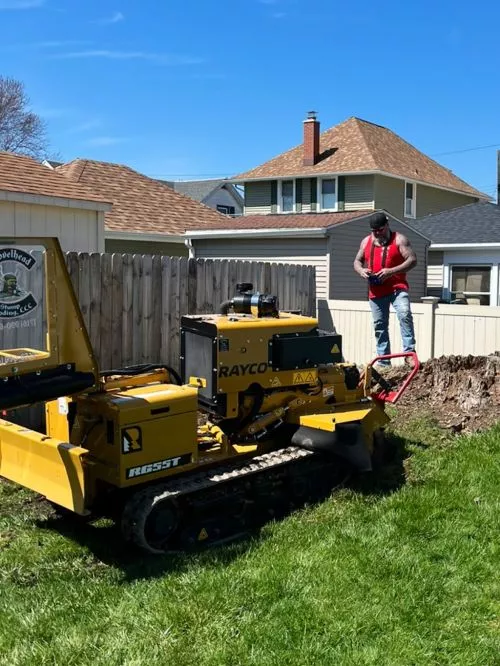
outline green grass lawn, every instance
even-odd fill
[[[73,665],[277,665],[409,665],[492,666],[500,662],[500,427],[486,434],[452,439],[428,423],[410,423],[397,428],[394,436],[401,454],[375,483],[342,489],[325,502],[271,525],[251,541],[195,555],[171,558],[142,558],[125,553],[110,524],[80,525],[52,517],[46,504],[28,492],[6,484],[0,484],[0,664]]]

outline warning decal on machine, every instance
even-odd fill
[[[314,383],[317,379],[317,371],[315,370],[313,371],[307,371],[297,372],[293,373],[293,385],[302,384]]]

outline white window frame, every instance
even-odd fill
[[[446,303],[450,300],[452,283],[452,267],[487,267],[491,268],[490,287],[490,306],[500,306],[500,294],[499,290],[500,280],[500,272],[499,257],[497,252],[484,253],[484,250],[478,251],[455,250],[451,251],[446,250],[444,253],[443,268],[443,299]]]
[[[279,180],[278,179],[277,198],[277,209],[279,213],[286,214],[296,213],[296,180],[291,178],[284,178]],[[282,183],[285,182],[290,182],[290,180],[293,184],[293,207],[291,211],[286,211],[282,210]]]
[[[323,177],[318,177],[317,182],[317,208],[319,211],[330,212],[338,212],[338,176],[325,176]],[[335,204],[334,208],[322,208],[322,184],[324,180],[331,180],[335,181]]]
[[[450,298],[454,292],[452,291],[453,281],[453,273],[454,269],[482,268],[489,269],[490,273],[490,279],[489,292],[463,292],[467,295],[471,297],[484,295],[488,295],[490,301],[489,306],[497,306],[494,284],[494,280],[498,278],[494,271],[494,266],[492,263],[476,262],[472,261],[464,262],[460,262],[454,261],[449,264],[449,290]]]
[[[416,208],[417,190],[417,186],[416,182],[412,181],[405,181],[404,188],[404,202],[403,217],[405,218],[416,219]],[[411,214],[406,214],[406,205],[407,201],[406,192],[407,186],[408,184],[412,185],[413,190],[413,194],[411,210]]]

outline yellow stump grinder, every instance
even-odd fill
[[[0,475],[42,495],[56,505],[82,516],[110,516],[120,524],[124,539],[151,553],[163,553],[223,541],[252,529],[288,508],[319,497],[326,487],[348,468],[371,471],[374,452],[388,421],[384,403],[397,401],[418,369],[418,360],[413,353],[413,368],[399,390],[394,390],[369,363],[362,373],[354,364],[343,362],[341,335],[319,330],[317,319],[279,310],[275,296],[252,292],[252,284],[238,284],[238,294],[220,306],[219,314],[187,315],[181,317],[180,374],[163,365],[137,366],[100,372],[58,241],[50,238],[1,240],[0,249],[0,409],[5,418],[9,410],[38,403],[45,403],[46,434],[0,419]]]

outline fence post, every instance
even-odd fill
[[[435,342],[435,312],[436,306],[440,299],[437,297],[421,297],[421,300],[425,307],[424,310],[424,322],[421,330],[423,330],[423,336],[419,342],[419,355],[424,361],[434,358]]]

